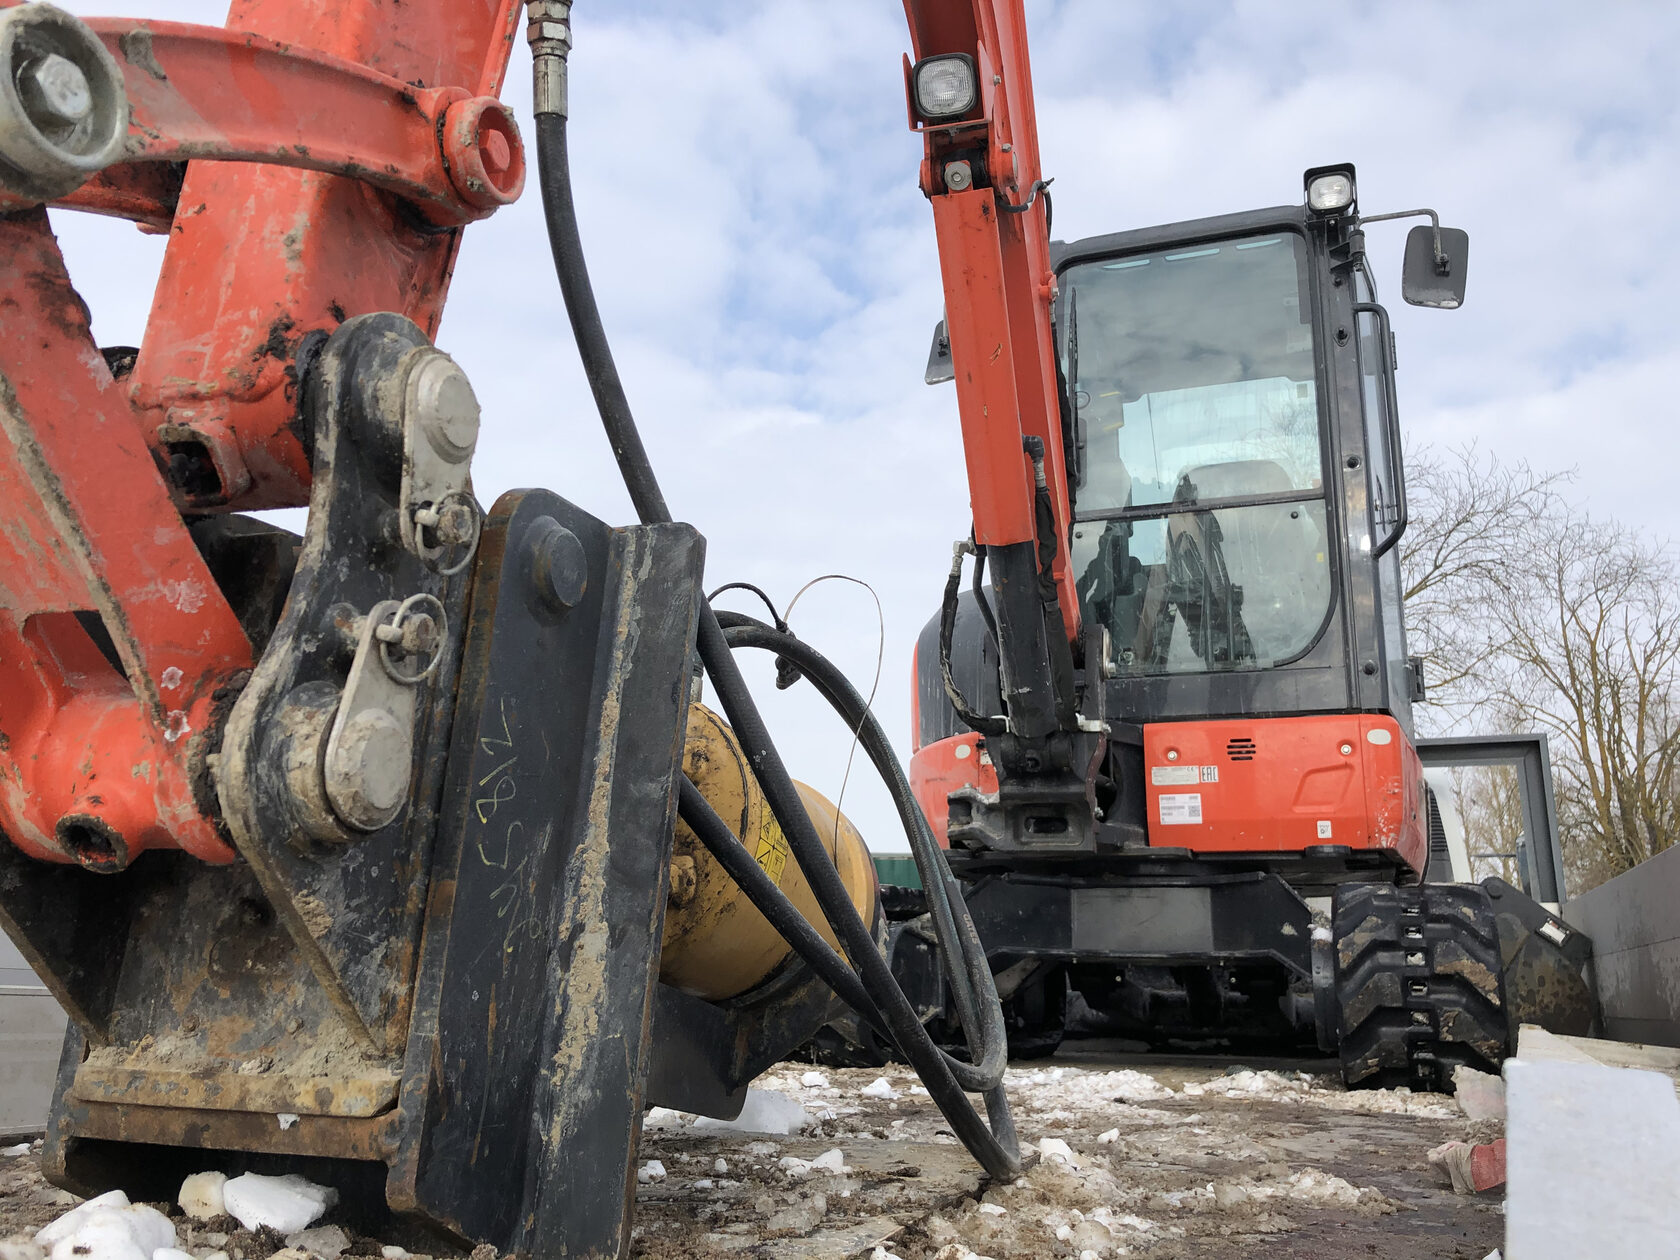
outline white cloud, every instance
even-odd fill
[[[1405,423],[1428,441],[1479,440],[1484,449],[1552,468],[1577,465],[1592,506],[1664,532],[1680,533],[1670,478],[1679,265],[1670,238],[1680,139],[1673,79],[1680,23],[1668,4],[1310,5],[1246,2],[1162,6],[1034,0],[1028,11],[1046,173],[1055,176],[1057,236],[1071,237],[1300,199],[1300,171],[1325,161],[1355,160],[1368,212],[1429,204],[1473,236],[1469,301],[1454,315],[1396,307]],[[930,213],[915,184],[920,145],[905,129],[899,56],[909,45],[898,4],[766,0],[720,5],[627,0],[578,6],[572,77],[574,168],[586,244],[608,328],[672,507],[709,536],[708,581],[755,580],[784,601],[811,575],[844,570],[874,583],[886,606],[888,640],[878,710],[907,753],[910,645],[938,599],[952,539],[968,530],[966,494],[952,393],[919,383],[940,292]],[[476,479],[486,497],[518,484],[543,483],[611,521],[630,516],[569,340],[534,194],[468,233],[439,342],[462,360],[484,400],[487,422]],[[161,245],[123,225],[59,219],[104,340],[137,338]],[[794,773],[835,794],[849,738],[809,695],[773,693],[766,666],[753,667]],[[866,687],[876,659],[874,605],[855,588],[827,584],[802,600],[795,624]],[[899,848],[896,819],[864,770],[847,787],[847,807],[877,848]],[[1378,278],[1394,296],[1404,224],[1371,229]],[[221,5],[133,0],[130,10],[180,20],[221,20]],[[517,50],[508,95],[528,118],[527,62]]]

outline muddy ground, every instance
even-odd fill
[[[1035,1150],[1033,1166],[1011,1185],[986,1181],[908,1070],[813,1069],[804,1064],[784,1064],[757,1083],[797,1100],[813,1120],[797,1137],[695,1127],[683,1116],[655,1111],[643,1136],[633,1256],[649,1260],[706,1260],[711,1257],[868,1258],[877,1246],[901,1260],[960,1260],[972,1253],[1000,1260],[1271,1257],[1406,1260],[1481,1260],[1503,1240],[1502,1193],[1460,1198],[1435,1180],[1426,1152],[1449,1139],[1489,1141],[1499,1130],[1466,1121],[1450,1099],[1395,1091],[1343,1092],[1325,1064],[1144,1058],[1086,1053],[1010,1068],[1008,1086],[1020,1134]],[[0,1160],[0,1237],[27,1235],[75,1201],[41,1181],[34,1153]],[[284,1243],[276,1234],[251,1235],[227,1220],[188,1232],[181,1221],[182,1244],[199,1256],[226,1249],[232,1260],[263,1260]],[[380,1243],[394,1242],[441,1258],[455,1252],[397,1229],[382,1239],[352,1234],[346,1255],[378,1255]]]

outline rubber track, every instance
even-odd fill
[[[1338,1047],[1345,1084],[1352,1086],[1453,1091],[1452,1070],[1460,1064],[1497,1074],[1508,1043],[1508,1025],[1501,999],[1502,962],[1495,918],[1488,895],[1478,886],[1441,884],[1403,887],[1358,883],[1339,886],[1333,901],[1333,929],[1336,952],[1335,981],[1341,1028]]]

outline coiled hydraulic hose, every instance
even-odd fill
[[[923,877],[931,898],[943,897],[950,914],[935,920],[945,957],[979,958],[980,968],[947,966],[977,1063],[964,1066],[960,1082],[945,1054],[935,1045],[877,949],[804,807],[735,663],[730,644],[708,602],[702,602],[697,633],[697,649],[725,713],[802,871],[853,967],[863,991],[839,976],[827,944],[805,923],[803,932],[790,921],[801,916],[777,887],[753,879],[737,861],[745,891],[818,974],[836,985],[837,994],[873,1024],[883,1024],[919,1074],[959,1138],[992,1177],[1011,1178],[1020,1170],[1018,1147],[1001,1080],[1006,1052],[998,997],[965,905],[949,900],[949,872],[936,844]],[[587,378],[634,507],[644,524],[672,519],[633,418],[596,305],[582,248],[570,178],[566,117],[566,59],[570,48],[569,5],[561,0],[531,0],[529,36],[534,59],[537,166],[546,223],[557,274]],[[686,781],[679,793],[685,819],[715,852],[746,855],[738,840],[725,843],[709,820],[717,817]],[[991,1128],[980,1119],[963,1088],[984,1091]],[[812,652],[799,664],[814,663],[828,663]],[[798,639],[778,646],[790,657]],[[923,817],[915,836],[928,835]],[[956,931],[957,906],[964,931]],[[903,799],[920,815],[906,791]]]
[[[941,951],[961,1023],[972,1039],[976,1058],[972,1064],[946,1056],[951,1072],[966,1089],[985,1090],[998,1079],[1008,1051],[999,1008],[974,1008],[973,997],[996,987],[982,945],[966,912],[959,922],[952,905],[953,877],[887,736],[866,701],[837,667],[808,643],[741,614],[725,612],[718,615],[731,648],[759,648],[793,661],[858,737],[888,789],[912,849],[939,939],[961,942],[961,952]],[[960,957],[964,972],[958,974],[956,958]]]

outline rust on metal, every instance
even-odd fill
[[[239,1112],[150,1107],[90,1102],[77,1107],[76,1128],[80,1138],[142,1144],[155,1144],[213,1150],[238,1150],[296,1156],[318,1155],[327,1151],[339,1158],[375,1162],[387,1158],[399,1126],[397,1112],[371,1118],[355,1118],[300,1115],[297,1121],[282,1130],[274,1112]]]

